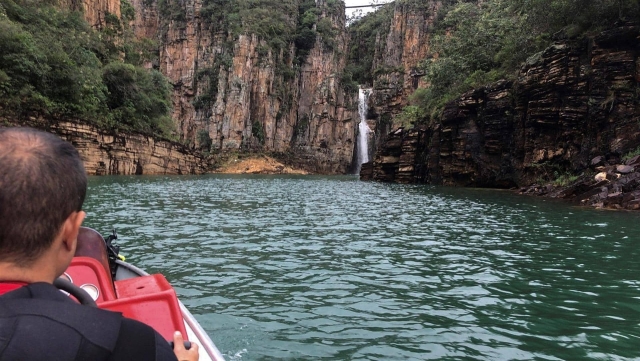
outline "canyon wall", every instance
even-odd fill
[[[368,122],[371,129],[377,130],[370,135],[373,153],[386,139],[387,135],[392,129],[392,119],[402,111],[404,107],[408,105],[410,96],[417,88],[426,88],[428,84],[424,78],[424,74],[420,68],[420,63],[431,56],[431,31],[438,16],[438,12],[443,6],[441,0],[426,0],[422,4],[398,2],[393,5],[393,13],[389,31],[382,31],[376,36],[375,52],[371,71],[374,75],[372,95],[369,99],[369,107]]]
[[[430,52],[431,30],[442,5],[442,1],[428,0],[417,9],[415,4],[407,3],[395,3],[390,30],[386,37],[376,39],[376,51],[372,68],[372,72],[376,75],[373,86],[374,90],[372,101],[378,109],[378,113],[397,114],[406,106],[408,97],[419,87],[427,87],[422,73],[418,66],[420,62],[427,58]]]
[[[591,166],[592,159],[600,156],[610,164],[618,163],[624,155],[637,149],[640,139],[640,108],[637,91],[640,80],[640,27],[633,24],[626,24],[589,39],[558,42],[525,64],[514,82],[504,81],[468,92],[446,106],[440,122],[414,129],[401,129],[389,134],[388,140],[379,150],[372,165],[363,170],[363,177],[382,181],[405,182],[426,182],[436,184],[510,188],[558,178],[566,174],[577,174],[598,171]]]
[[[116,15],[119,19],[121,16],[121,5],[120,0],[84,0],[80,1],[76,0],[59,0],[58,5],[64,8],[76,11],[81,11],[84,13],[84,17],[88,24],[93,27],[99,29],[103,28],[106,24],[105,17],[109,14]]]
[[[172,116],[180,141],[192,149],[215,152],[235,151],[248,152],[268,152],[284,154],[292,165],[317,173],[346,173],[352,164],[357,124],[357,94],[345,92],[340,76],[345,66],[348,42],[343,1],[315,0],[317,21],[313,26],[315,40],[305,57],[300,57],[293,37],[287,43],[273,46],[271,35],[253,33],[251,27],[257,21],[267,22],[284,19],[285,24],[296,29],[301,1],[291,1],[290,13],[277,12],[278,19],[268,19],[271,13],[253,20],[240,17],[226,24],[217,20],[219,13],[239,4],[200,0],[127,0],[136,12],[128,26],[139,40],[146,39],[157,45],[157,55],[145,65],[160,70],[172,84]],[[74,10],[82,10],[89,25],[101,30],[109,13],[121,18],[121,5],[129,5],[119,0],[62,0],[61,5]],[[324,20],[324,33],[315,29]],[[265,9],[248,7],[259,14]]]
[[[147,135],[136,133],[122,133],[116,134],[99,129],[87,123],[75,120],[53,120],[35,116],[18,119],[14,117],[0,116],[0,126],[29,126],[50,132],[73,144],[80,154],[88,175],[161,175],[204,174],[208,169],[207,162],[201,156],[178,143],[165,140],[159,140]]]
[[[332,12],[324,0],[318,0],[315,5],[321,10],[318,19],[329,18],[336,36],[330,47],[319,35],[303,63],[296,67],[294,63],[296,49],[293,43],[285,44],[280,50],[269,45],[269,39],[245,32],[235,35],[203,14],[203,0],[168,1],[170,7],[182,13],[172,18],[161,12],[156,1],[132,0],[137,15],[132,25],[136,36],[159,40],[159,60],[157,66],[169,79],[173,87],[173,118],[182,141],[194,148],[209,147],[213,151],[264,151],[290,154],[290,163],[316,173],[345,173],[351,164],[355,136],[357,108],[355,94],[346,94],[340,83],[340,73],[345,65],[348,39],[345,29],[344,4],[339,1]],[[298,14],[285,14],[293,24],[297,21]]]

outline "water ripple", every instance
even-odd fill
[[[640,216],[633,213],[613,213],[579,209],[555,202],[521,197],[507,192],[363,183],[348,177],[203,176],[199,177],[92,177],[86,209],[89,215],[86,224],[106,233],[114,226],[122,237],[120,242],[129,260],[151,272],[161,272],[169,278],[184,301],[230,360],[306,359],[385,360],[466,359],[503,360],[631,359],[640,357],[640,286],[639,239],[635,225]]]

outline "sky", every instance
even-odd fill
[[[348,6],[368,5],[372,3],[372,0],[345,0],[345,5]],[[346,13],[347,17],[351,16],[355,10],[362,10],[363,14],[374,10],[374,8],[363,8],[359,9],[346,9]],[[392,0],[378,0],[377,3],[387,3],[391,1]]]

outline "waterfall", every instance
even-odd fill
[[[369,136],[371,132],[366,120],[368,109],[368,99],[371,93],[371,89],[364,89],[360,88],[359,93],[359,101],[358,108],[360,119],[356,151],[356,158],[357,162],[356,167],[358,175],[362,164],[369,162]]]

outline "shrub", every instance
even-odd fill
[[[318,21],[316,26],[316,30],[321,37],[324,44],[328,49],[332,49],[335,45],[335,38],[338,32],[333,28],[333,24],[330,18],[325,17]]]
[[[160,73],[154,70],[150,71],[128,64],[113,62],[103,68],[103,81],[108,90],[107,103],[113,118],[119,124],[149,132],[159,132],[163,125],[163,117],[167,115],[170,109],[170,89],[167,81]]]
[[[132,64],[125,64],[120,59],[122,49],[126,50],[125,61],[140,63],[149,60],[143,51],[134,51],[128,37],[119,38],[113,37],[115,31],[123,35],[128,25],[112,14],[105,14],[107,25],[102,33],[93,29],[84,21],[81,13],[57,9],[46,0],[0,0],[0,8],[7,13],[0,16],[0,105],[11,111],[23,112],[28,111],[59,115],[66,115],[88,120],[102,127],[140,130],[169,136],[173,131],[173,124],[168,116],[170,108],[169,95],[170,89],[166,79],[158,71],[150,71]],[[126,19],[131,17],[131,9],[126,1],[121,4]]]
[[[381,6],[377,11],[369,13],[369,14],[350,23],[348,30],[351,40],[349,44],[348,63],[351,68],[354,81],[360,84],[365,84],[372,85],[374,77],[372,74],[373,70],[374,56],[376,52],[376,38],[384,39],[389,31],[393,14],[394,4]]]
[[[211,149],[212,143],[213,143],[208,131],[204,130],[198,130],[196,138],[200,148],[208,151],[209,150]]]
[[[262,123],[258,120],[254,120],[252,123],[252,135],[258,140],[260,144],[264,144],[265,140],[265,136],[263,127]]]
[[[623,161],[626,161],[636,156],[640,155],[640,147],[636,148],[636,149],[629,152],[625,154],[622,158]]]

